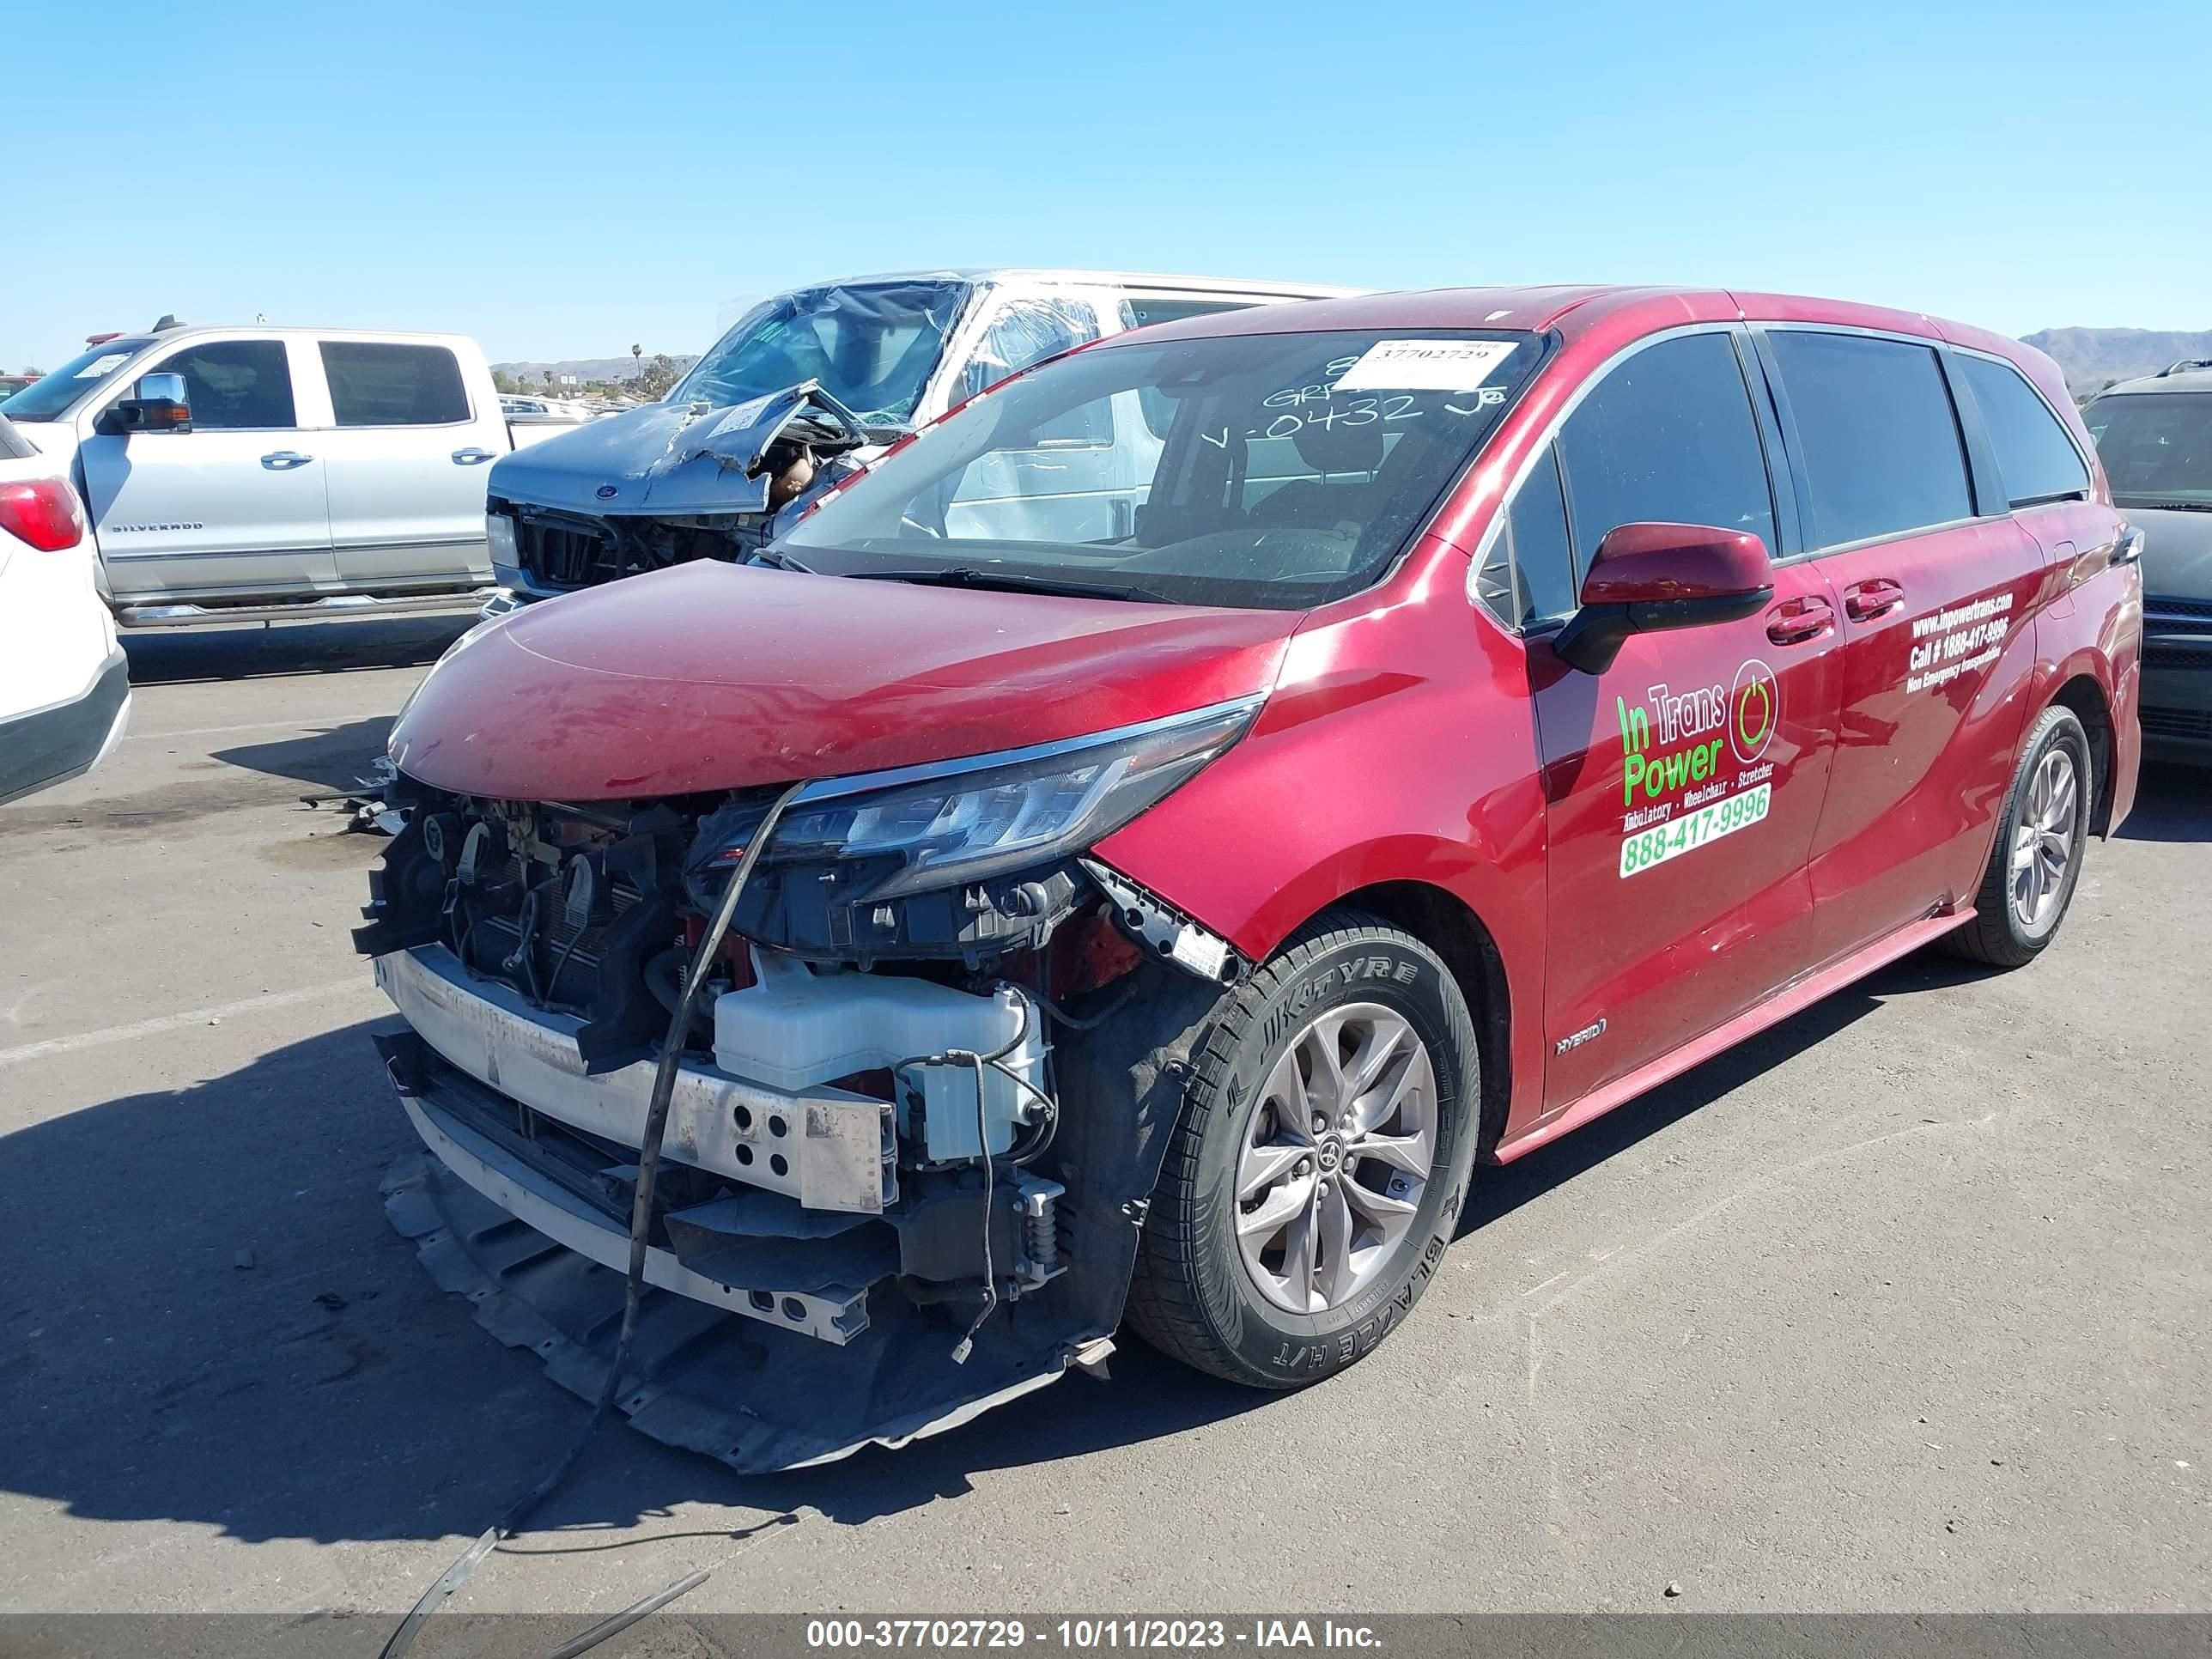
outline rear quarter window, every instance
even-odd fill
[[[0,459],[28,459],[40,453],[23,439],[4,416],[0,416]]]
[[[1897,535],[1975,516],[1963,445],[1946,382],[1933,347],[1882,337],[1777,329],[1767,335],[1796,429],[1798,468],[1807,486],[1816,548]]]
[[[2090,475],[2068,431],[2027,380],[2012,366],[1997,361],[1960,354],[1954,359],[1980,414],[1996,454],[2001,479],[2010,506],[2018,507],[2080,495],[2090,487]]]
[[[385,343],[321,342],[320,353],[329,384],[336,423],[341,427],[449,425],[468,422],[471,410],[454,352],[443,347]]]

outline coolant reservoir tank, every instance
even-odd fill
[[[849,971],[818,975],[795,959],[756,951],[756,984],[718,997],[714,1006],[715,1064],[731,1074],[793,1093],[837,1079],[956,1049],[988,1055],[1023,1037],[1000,1063],[1041,1091],[1048,1045],[1042,1012],[1011,986],[981,996],[920,979]],[[911,1066],[902,1074],[898,1093],[899,1127],[910,1150],[933,1162],[975,1158],[980,1152],[979,1127],[994,1154],[1007,1150],[1036,1102],[1004,1073],[985,1068],[980,1127],[973,1066]]]

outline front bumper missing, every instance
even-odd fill
[[[892,1449],[960,1425],[988,1410],[1059,1380],[1067,1363],[1052,1350],[1031,1351],[988,1328],[965,1369],[946,1358],[953,1334],[902,1303],[842,1347],[732,1316],[691,1296],[651,1290],[644,1298],[623,1386],[614,1401],[638,1430],[665,1443],[703,1454],[746,1474],[831,1462],[872,1443]],[[597,1401],[608,1371],[623,1307],[625,1278],[519,1220],[428,1154],[410,1153],[394,1164],[381,1184],[387,1217],[441,1288],[468,1299],[477,1323],[507,1346],[536,1352],[552,1379],[583,1401]]]
[[[903,1291],[901,1227],[914,1225],[913,1202],[900,1203],[888,1104],[825,1087],[786,1093],[695,1062],[680,1068],[663,1153],[708,1176],[659,1213],[646,1261],[643,1317],[616,1404],[644,1431],[750,1474],[830,1461],[872,1443],[891,1447],[945,1430],[1102,1358],[1118,1316],[1136,1239],[1129,1200],[1139,1176],[1119,1172],[1096,1216],[1073,1218],[1074,1236],[1104,1274],[1069,1274],[1000,1303],[963,1364],[951,1358],[975,1304],[914,1298]],[[556,1380],[583,1398],[596,1399],[617,1341],[629,1254],[629,1149],[641,1139],[652,1067],[642,1063],[589,1076],[573,1037],[578,1021],[537,1009],[495,983],[471,979],[441,946],[379,957],[376,976],[414,1030],[377,1040],[410,1119],[428,1150],[396,1164],[386,1180],[386,1213],[442,1287],[468,1297],[479,1322],[506,1343],[538,1352]]]

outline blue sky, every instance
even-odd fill
[[[0,25],[9,232],[0,299],[0,367],[54,366],[94,330],[144,326],[158,316],[465,331],[498,360],[701,349],[728,301],[823,276],[957,263],[1099,265],[1408,287],[1512,281],[1675,281],[1835,295],[1948,314],[2015,333],[2057,324],[2211,328],[2212,8],[2202,4],[1844,6],[1343,4],[873,5],[658,4],[189,4],[44,3]]]

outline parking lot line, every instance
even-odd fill
[[[0,1051],[0,1066],[94,1047],[129,1041],[192,1025],[206,1024],[259,1010],[288,1006],[324,999],[345,991],[374,988],[367,976],[354,976],[344,980],[279,992],[106,1028],[70,1036],[50,1039]]]
[[[319,726],[327,730],[335,722],[296,718],[255,721],[235,724],[184,728],[178,730],[129,730],[125,736],[124,741],[167,740],[269,730],[297,730],[307,732]]]

